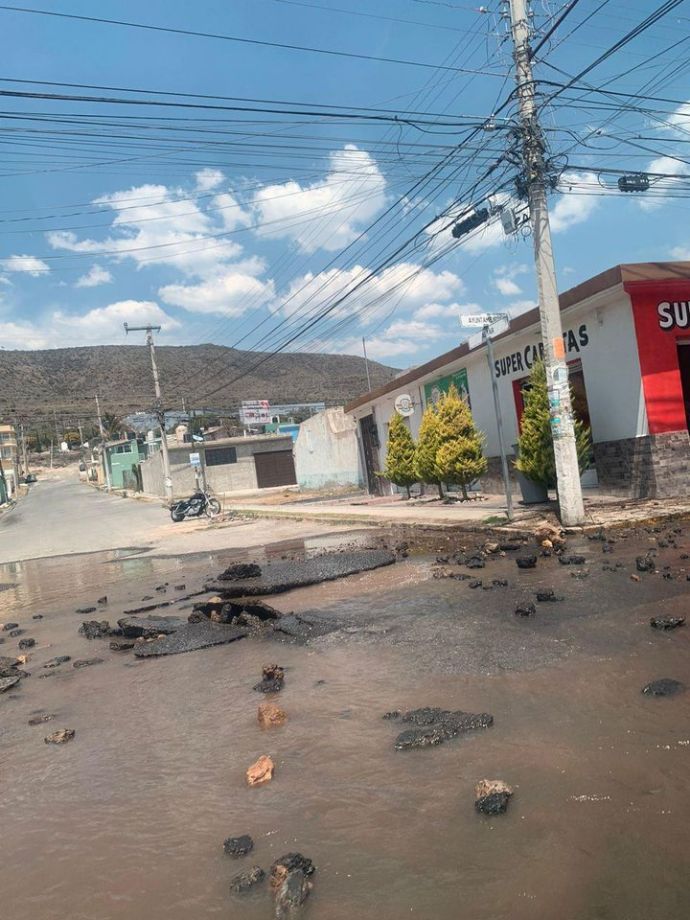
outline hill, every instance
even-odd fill
[[[156,352],[165,406],[170,409],[181,409],[183,398],[187,408],[233,409],[243,400],[268,399],[274,403],[313,402],[342,403],[368,390],[364,358],[349,355],[285,353],[275,357],[208,344],[195,346],[158,346]],[[148,348],[144,346],[116,345],[54,349],[38,351],[3,351],[0,357],[0,413],[4,415],[46,416],[55,412],[59,416],[93,414],[94,394],[99,393],[102,410],[121,414],[153,406],[154,393]],[[394,369],[369,361],[372,388],[381,385],[396,376]],[[255,367],[264,356],[269,359]]]

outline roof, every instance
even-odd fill
[[[252,443],[263,443],[267,441],[280,441],[291,440],[289,434],[275,434],[265,435],[256,435],[223,438],[209,441],[169,445],[169,449],[197,450],[202,447],[206,447],[210,449],[214,449],[219,447]]]
[[[690,261],[678,262],[656,262],[619,264],[581,283],[559,295],[560,310],[563,311],[598,294],[622,284],[677,279],[690,279]],[[472,350],[467,341],[441,355],[398,376],[386,384],[360,396],[345,405],[345,411],[350,412],[387,394],[397,390],[466,356]],[[525,329],[539,321],[539,308],[534,308],[516,317],[511,323],[509,330],[496,337],[496,341]]]

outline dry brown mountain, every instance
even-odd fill
[[[255,367],[265,355],[208,344],[196,346],[158,346],[156,352],[166,408],[181,408],[183,397],[187,407],[229,409],[248,399],[268,399],[275,403],[325,401],[329,403],[341,403],[367,390],[365,365],[362,358],[348,355],[287,353],[269,357],[265,362]],[[55,411],[61,415],[72,412],[82,414],[92,412],[94,393],[100,394],[103,409],[119,413],[149,408],[153,401],[153,388],[148,351],[145,346],[119,345],[55,349],[38,351],[3,351],[0,357],[0,410],[3,414],[30,413],[35,416]],[[369,361],[372,387],[383,384],[394,377],[396,370]]]

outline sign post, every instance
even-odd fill
[[[460,317],[461,323],[467,326],[482,326],[481,341],[475,344],[485,343],[487,347],[487,358],[492,386],[494,405],[505,494],[508,521],[513,521],[513,514],[512,493],[503,430],[503,424],[499,398],[497,382],[494,372],[494,357],[492,336],[500,334],[509,328],[509,316],[505,313],[497,314],[479,314]]]

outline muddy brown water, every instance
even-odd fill
[[[512,558],[491,561],[476,577],[509,579],[509,589],[471,590],[465,582],[432,579],[429,559],[413,558],[386,569],[283,595],[274,602],[281,610],[316,611],[347,619],[347,628],[305,647],[252,640],[165,659],[139,661],[79,637],[76,609],[108,593],[108,607],[92,616],[111,620],[167,580],[166,599],[182,581],[190,592],[230,560],[223,555],[161,560],[124,553],[31,562],[0,568],[0,621],[15,620],[36,640],[20,691],[0,697],[1,855],[2,916],[18,920],[186,920],[208,917],[259,920],[273,916],[267,888],[241,898],[228,893],[233,874],[298,849],[318,866],[304,915],[307,920],[398,920],[406,915],[431,920],[543,920],[684,920],[690,915],[687,781],[690,763],[690,692],[670,700],[642,697],[641,685],[660,676],[690,681],[688,626],[667,635],[649,630],[650,615],[686,613],[689,592],[679,548],[659,551],[659,564],[672,564],[673,581],[653,575],[630,581],[634,556],[650,543],[647,537],[620,542],[606,557],[598,544],[583,543],[589,578],[575,578],[554,560],[541,560],[535,572],[518,572]],[[495,726],[428,750],[396,752],[392,746],[398,727],[380,718],[388,709],[433,705],[494,714]],[[274,659],[286,667],[286,686],[277,700],[290,716],[284,728],[265,732],[255,722],[260,695],[252,690],[263,664]],[[506,815],[491,819],[475,814],[472,787],[482,777],[505,779],[516,790]],[[538,605],[536,618],[514,618],[515,603],[550,585],[567,598],[562,604]],[[54,676],[39,680],[43,662],[56,654],[105,657],[105,663],[78,671],[65,664]],[[249,790],[244,783],[245,768],[264,752],[276,761],[276,776],[269,786]],[[224,837],[251,833],[256,850],[243,860],[231,860],[221,851]],[[76,728],[76,740],[59,748],[42,743],[44,735],[59,727]],[[26,721],[35,710],[54,712],[55,721],[31,728]],[[601,572],[601,564],[625,563],[620,573]],[[14,652],[17,640],[5,637],[0,654]]]

